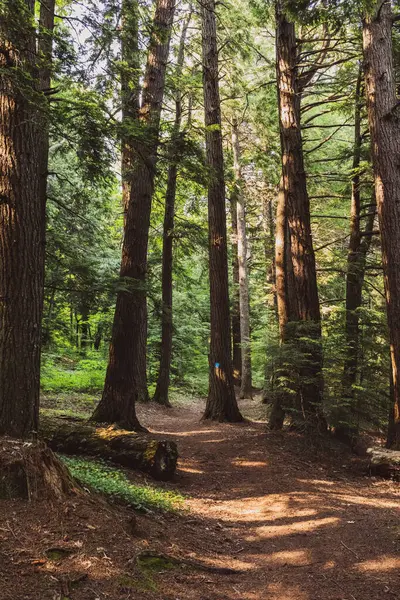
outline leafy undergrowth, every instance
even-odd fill
[[[77,351],[60,354],[45,352],[42,355],[41,380],[41,389],[44,394],[64,394],[68,393],[101,394],[104,384],[108,359],[107,353],[92,350],[87,352],[85,356],[80,355]],[[198,372],[192,374],[186,373],[185,378],[173,379],[170,388],[171,396],[177,398],[178,402],[182,397],[202,395],[206,395],[208,388],[208,371],[202,367]],[[149,391],[151,397],[154,393],[157,381],[149,379]]]
[[[41,374],[41,387],[44,393],[67,392],[98,392],[103,388],[106,365],[106,361],[104,357],[90,355],[87,359],[77,358],[70,358],[66,357],[62,358],[47,356],[43,359]]]
[[[59,416],[82,419],[86,419],[91,416],[101,397],[101,392],[96,394],[92,393],[68,392],[51,392],[43,393],[41,397],[41,413],[49,417],[57,417]],[[175,408],[186,407],[198,399],[184,392],[172,389],[170,395],[170,399],[171,403]],[[150,387],[149,391],[151,396],[152,391]]]
[[[137,510],[146,512],[151,511],[175,512],[183,508],[185,498],[178,493],[160,488],[153,487],[149,485],[139,485],[131,482],[123,471],[109,466],[99,461],[61,455],[60,457],[67,466],[72,474],[84,487],[88,487],[97,492],[105,495],[113,500],[127,504]]]
[[[52,417],[61,416],[82,419],[89,418],[93,412],[99,400],[100,395],[96,396],[90,394],[66,392],[67,393],[47,394],[42,395],[41,400],[41,412],[47,416]]]

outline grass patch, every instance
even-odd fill
[[[146,570],[156,572],[156,573],[177,568],[177,564],[170,561],[166,558],[159,556],[139,556],[137,560],[137,564],[140,569],[146,571]]]
[[[103,368],[99,368],[90,370],[82,369],[68,370],[60,369],[51,365],[43,369],[42,368],[41,385],[43,392],[77,391],[84,392],[97,392],[101,390],[104,384],[105,373]]]
[[[89,418],[93,412],[99,400],[99,396],[80,393],[60,393],[56,394],[42,394],[41,399],[41,413],[50,417],[67,416],[73,418],[78,418],[82,419]]]
[[[105,357],[89,354],[88,358],[74,357],[76,358],[61,357],[57,357],[50,355],[43,355],[41,374],[41,388],[44,393],[73,392],[97,392],[101,391],[103,387],[107,363]]]
[[[90,488],[111,498],[129,505],[137,510],[144,511],[150,511],[175,512],[183,507],[184,501],[184,497],[176,492],[166,490],[148,485],[138,485],[131,482],[123,471],[109,466],[99,461],[90,460],[74,457],[68,457],[63,455],[59,456],[69,469],[71,473],[82,485]]]
[[[122,589],[128,591],[135,590],[141,592],[147,592],[149,591],[156,592],[158,588],[156,583],[151,575],[141,572],[141,578],[136,578],[125,574],[121,576],[117,579],[119,585]]]

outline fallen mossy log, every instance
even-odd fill
[[[382,448],[369,448],[366,453],[370,456],[369,471],[371,475],[376,475],[385,478],[389,478],[400,482],[400,451],[396,451]]]
[[[115,426],[104,427],[98,426],[79,420],[73,421],[60,418],[41,417],[40,436],[52,450],[62,453],[76,455],[87,455],[102,458],[132,469],[137,469],[148,473],[157,480],[171,480],[175,474],[178,455],[176,442],[168,441],[162,441],[152,438],[147,435],[139,434],[121,429]]]
[[[43,500],[50,501],[59,501],[70,494],[79,492],[79,486],[73,479],[67,469],[43,442],[19,440],[5,437],[1,437],[0,442],[0,499],[21,499],[31,501]]]

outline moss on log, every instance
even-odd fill
[[[55,451],[67,454],[79,455],[83,454],[102,458],[127,467],[140,470],[148,473],[158,480],[171,480],[175,474],[178,454],[175,442],[169,441],[161,441],[148,436],[120,429],[116,426],[103,427],[80,421],[72,421],[60,418],[54,418],[42,417],[40,427],[40,437],[45,440],[49,447]]]
[[[389,478],[400,482],[400,451],[396,451],[382,448],[369,448],[367,451],[370,457],[369,470],[371,475],[376,475],[385,478]]]
[[[42,500],[53,501],[58,501],[70,494],[79,492],[79,487],[74,481],[66,468],[43,442],[30,442],[4,437],[0,441],[0,499],[22,499],[30,501]]]

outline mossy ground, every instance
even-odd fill
[[[148,484],[137,484],[130,481],[126,473],[122,470],[108,465],[100,461],[62,455],[61,459],[66,464],[74,478],[83,486],[105,495],[112,500],[126,504],[137,510],[146,512],[151,511],[175,512],[183,508],[185,500],[181,494]]]

